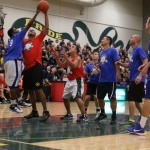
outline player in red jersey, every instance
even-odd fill
[[[73,115],[71,113],[70,104],[70,100],[71,98],[75,99],[78,105],[81,112],[81,114],[79,118],[78,117],[77,122],[86,121],[88,121],[87,117],[85,114],[84,102],[83,102],[82,98],[84,90],[84,86],[83,79],[84,72],[82,64],[82,61],[79,55],[78,56],[79,51],[80,51],[78,46],[76,45],[71,45],[68,52],[63,52],[62,54],[65,61],[63,62],[60,61],[60,58],[57,52],[54,49],[52,53],[54,58],[55,58],[58,65],[59,66],[62,68],[67,68],[68,77],[67,75],[68,80],[65,85],[63,96],[63,99],[65,107],[67,111],[67,114],[60,118],[63,119],[73,119]],[[69,57],[68,58],[68,53],[71,56]]]
[[[31,29],[28,32],[28,39],[25,39],[24,42],[24,46],[23,55],[24,59],[25,67],[23,74],[24,75],[23,78],[24,88],[28,90],[29,92],[30,99],[32,104],[32,111],[29,115],[25,116],[26,119],[30,119],[35,117],[39,117],[39,115],[36,106],[36,102],[38,98],[41,100],[43,108],[43,115],[40,121],[46,121],[49,117],[50,115],[48,110],[47,112],[46,99],[46,98],[43,92],[42,87],[43,80],[42,67],[42,46],[43,40],[47,33],[49,27],[49,23],[48,16],[47,12],[44,13],[45,19],[45,26],[40,34],[37,37],[35,31]]]

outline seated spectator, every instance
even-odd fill
[[[48,59],[48,62],[52,68],[52,66],[57,66],[56,60],[53,58],[51,54],[50,55]]]
[[[42,62],[45,61],[49,60],[48,59],[48,55],[46,50],[45,47],[42,47]]]
[[[43,91],[46,97],[47,101],[50,101],[51,97],[50,94],[51,96],[51,84],[52,80],[51,75],[51,70],[50,66],[47,66],[47,72],[46,76],[43,80]]]
[[[44,60],[42,64],[43,76],[44,79],[47,75],[47,70],[48,62]]]
[[[49,37],[48,41],[48,45],[50,45],[50,47],[53,43],[53,42]]]
[[[9,89],[5,82],[4,74],[2,73],[0,73],[0,103],[4,103],[3,104],[11,102],[10,101],[10,95],[8,100],[6,97],[5,96],[5,92],[8,93],[9,96]]]
[[[120,87],[127,87],[128,83],[127,85],[126,78],[122,78],[122,81],[120,83]]]
[[[64,39],[62,39],[62,42],[61,40],[60,45],[61,47],[65,45]]]

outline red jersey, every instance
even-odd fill
[[[3,88],[6,84],[5,80],[1,80],[3,81],[0,81],[0,88]]]
[[[71,73],[67,76],[68,80],[73,80],[78,78],[82,78],[84,75],[84,71],[82,63],[81,66],[77,67],[78,68],[73,68],[71,69]],[[75,58],[72,58],[71,61],[74,62],[75,60]]]
[[[4,28],[0,29],[0,37],[3,37],[4,36],[4,32],[3,29]]]
[[[42,31],[39,35],[34,38],[30,40],[31,39],[24,39],[24,47],[23,54],[25,66],[25,70],[30,68],[33,67],[36,63],[37,62],[41,64],[42,64],[42,46],[43,40],[45,36],[45,34],[44,36]]]
[[[4,88],[6,86],[5,77],[6,76],[1,76],[0,79],[0,88]]]

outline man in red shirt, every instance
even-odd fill
[[[24,88],[28,90],[29,92],[30,99],[32,104],[32,111],[29,115],[25,116],[26,119],[30,119],[35,117],[39,117],[39,115],[36,106],[36,100],[39,99],[41,100],[43,108],[43,115],[40,121],[46,121],[49,117],[50,115],[48,110],[47,112],[46,99],[46,98],[42,90],[42,79],[43,81],[42,74],[42,46],[43,40],[47,33],[49,27],[49,23],[48,16],[47,12],[44,13],[45,19],[45,26],[40,34],[37,37],[35,31],[31,29],[28,32],[28,39],[25,39],[24,42],[24,47],[23,54],[25,66],[25,68],[23,73],[24,77],[23,75]]]
[[[85,114],[84,102],[83,102],[82,98],[84,90],[83,76],[84,74],[83,68],[82,61],[79,55],[78,56],[79,51],[80,51],[78,46],[76,45],[72,45],[69,49],[68,54],[70,54],[70,59],[67,54],[68,53],[62,52],[65,62],[62,63],[58,54],[55,50],[52,51],[53,55],[53,56],[56,60],[57,64],[62,68],[67,68],[68,77],[67,75],[68,80],[65,85],[63,96],[63,99],[65,107],[67,111],[67,114],[60,118],[63,119],[73,119],[73,115],[71,113],[70,105],[70,101],[68,101],[72,98],[75,99],[78,105],[81,112],[81,114],[79,118],[78,117],[77,122],[88,121],[87,117]]]

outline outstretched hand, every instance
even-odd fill
[[[50,48],[50,51],[54,59],[57,59],[59,57],[58,53],[52,45]]]

